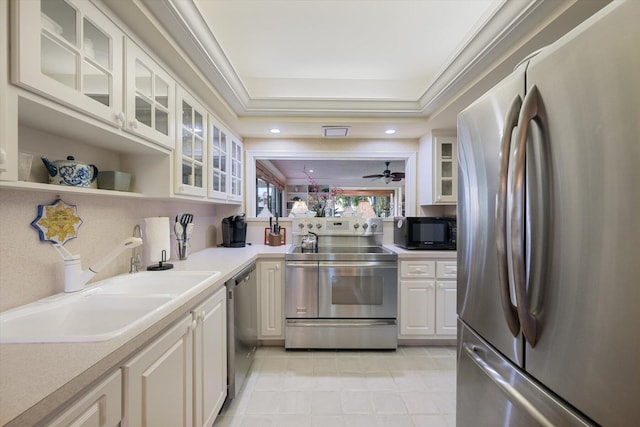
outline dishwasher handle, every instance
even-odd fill
[[[234,288],[239,286],[243,283],[251,280],[251,275],[255,273],[256,266],[254,262],[251,265],[242,270],[228,281],[226,283],[227,288]]]

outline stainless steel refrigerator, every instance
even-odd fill
[[[615,1],[558,41],[524,61],[515,72],[458,115],[459,170],[458,239],[458,335],[457,426],[571,426],[575,425],[630,426],[640,422],[640,0]]]

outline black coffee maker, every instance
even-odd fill
[[[222,231],[223,241],[222,246],[227,247],[245,247],[246,243],[246,229],[247,225],[245,221],[245,214],[243,214],[227,217],[222,220]]]

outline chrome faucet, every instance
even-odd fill
[[[140,266],[142,266],[142,262],[139,251],[138,246],[135,246],[132,250],[132,255],[130,259],[130,274],[137,273]],[[141,229],[139,224],[135,224],[133,231],[133,237],[138,238],[142,237],[141,233]]]

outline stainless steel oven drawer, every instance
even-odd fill
[[[397,327],[395,319],[318,319],[314,320],[292,319],[287,319],[285,330],[285,348],[292,349],[397,349]]]

